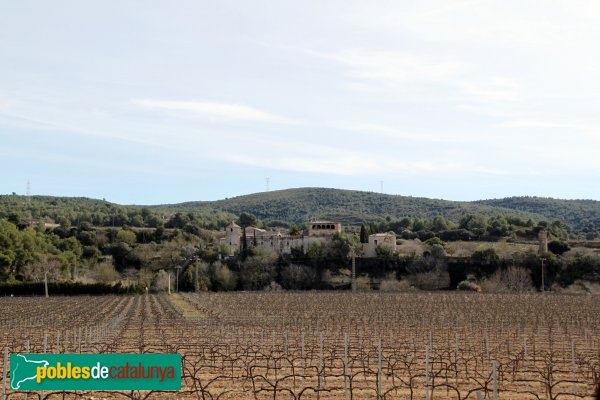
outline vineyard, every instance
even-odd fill
[[[3,387],[1,399],[364,399],[591,399],[600,378],[600,298],[594,296],[526,295],[493,295],[450,293],[415,294],[326,292],[240,292],[230,293],[86,297],[0,298],[0,338]],[[131,391],[127,392],[19,392],[9,390],[6,354],[19,352],[86,353],[179,353],[183,355],[182,392]]]

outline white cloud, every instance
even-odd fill
[[[450,60],[426,58],[402,51],[389,51],[381,52],[352,49],[336,52],[326,53],[309,50],[302,50],[308,54],[339,63],[346,69],[344,75],[350,79],[346,87],[353,90],[373,92],[378,89],[392,92],[396,95],[404,89],[416,89],[413,93],[412,100],[422,96],[421,92],[430,93],[429,100],[437,100],[440,96],[440,92],[447,92],[451,96],[467,100],[483,102],[514,102],[523,100],[521,85],[513,78],[494,76],[477,77],[478,69],[469,63]]]
[[[511,79],[496,78],[480,84],[468,81],[460,82],[457,84],[462,90],[466,94],[470,95],[481,100],[492,102],[515,102],[523,100],[521,89],[519,83]]]
[[[169,100],[141,99],[132,99],[131,103],[148,109],[181,112],[206,118],[212,121],[250,121],[276,123],[292,123],[293,121],[284,117],[278,116],[262,110],[252,107],[243,105],[208,101],[191,101]]]
[[[500,126],[504,128],[531,128],[538,129],[568,128],[581,129],[586,129],[589,127],[587,125],[578,123],[570,122],[544,121],[540,120],[524,119],[519,119],[517,120],[513,120],[502,123]]]
[[[414,83],[443,81],[465,70],[465,66],[459,63],[429,60],[412,54],[393,52],[366,52],[358,50],[346,50],[325,56],[336,61],[349,68],[347,72],[348,76],[361,80],[372,80],[385,82],[406,83]]]
[[[387,125],[368,122],[340,121],[336,121],[331,124],[337,128],[353,132],[366,133],[383,137],[387,137],[391,139],[399,139],[417,142],[442,143],[473,142],[481,139],[481,136],[473,135],[457,134],[449,132],[437,133],[415,132],[407,131],[403,129]]]

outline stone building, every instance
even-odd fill
[[[391,231],[384,233],[378,233],[369,235],[368,239],[368,243],[363,243],[362,254],[363,257],[374,257],[377,255],[376,250],[378,246],[382,246],[389,249],[393,252],[397,252],[396,239],[396,234]]]
[[[246,228],[246,238],[248,246],[260,246],[270,248],[281,254],[289,254],[293,248],[298,248],[306,252],[312,243],[326,243],[330,241],[336,233],[342,233],[342,226],[340,222],[326,221],[311,221],[308,225],[308,229],[300,235],[291,235],[288,233],[269,231],[252,226]],[[230,256],[232,256],[241,249],[242,245],[243,228],[232,222],[225,227],[225,235],[220,240],[220,242],[229,246]]]

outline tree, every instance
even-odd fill
[[[66,278],[68,269],[65,269],[65,266],[58,259],[49,257],[44,254],[38,261],[28,264],[23,267],[22,275],[24,280],[29,281],[42,282],[47,273],[48,281],[54,281]]]
[[[484,235],[486,231],[487,227],[487,222],[485,218],[480,215],[476,215],[468,214],[460,219],[459,224],[459,228],[467,229],[468,230],[479,236]]]
[[[317,275],[314,269],[307,266],[295,264],[292,264],[287,266],[283,267],[281,274],[281,280],[282,286],[286,289],[297,290],[313,289],[316,282]]]
[[[494,216],[488,220],[488,225],[487,230],[490,235],[494,236],[503,237],[509,235],[509,226],[507,221],[505,217],[501,216]]]
[[[136,241],[136,236],[134,232],[129,230],[121,229],[120,229],[117,234],[117,240],[120,242],[125,243],[129,245],[133,245]]]
[[[240,279],[244,290],[260,290],[270,284],[277,277],[277,270],[275,265],[278,259],[278,255],[272,249],[260,247],[255,249],[256,254],[246,258],[242,265],[240,273]]]
[[[490,274],[495,271],[498,266],[500,262],[500,258],[496,252],[493,248],[489,248],[484,250],[477,250],[471,254],[471,262],[474,264],[479,266],[481,270],[486,274]]]
[[[229,291],[234,290],[237,286],[237,278],[236,274],[231,271],[226,265],[220,263],[214,264],[214,280],[216,284],[218,290]]]
[[[565,242],[557,240],[554,240],[548,243],[548,250],[557,255],[561,255],[570,250],[570,246]]]
[[[431,225],[431,230],[435,232],[443,231],[448,229],[448,223],[444,217],[440,215],[433,217],[433,219]]]
[[[368,238],[369,234],[368,234],[367,230],[363,224],[361,224],[360,233],[360,243],[368,243]]]
[[[243,228],[256,225],[257,223],[257,217],[254,215],[250,213],[244,212],[242,212],[239,217],[238,221],[240,226]]]

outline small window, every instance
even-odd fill
[[[316,225],[312,225],[312,228],[313,230],[316,229]]]
[[[379,244],[378,243],[377,239],[375,239],[374,242],[375,245]]]

